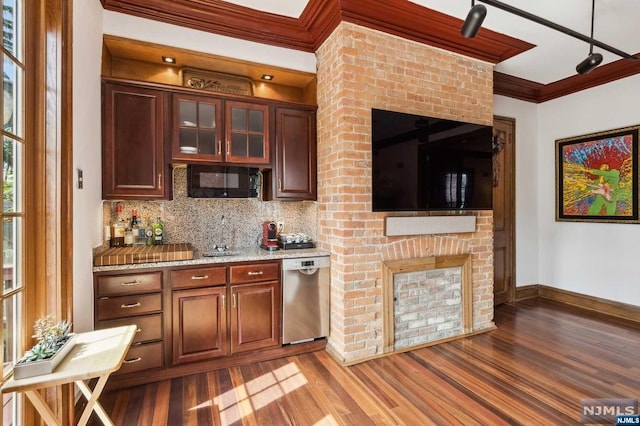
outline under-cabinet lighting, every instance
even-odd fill
[[[166,56],[162,56],[162,61],[165,63],[174,64],[176,63],[176,59],[173,57]]]
[[[274,76],[272,75],[267,74],[263,74],[261,78],[263,80],[265,80],[270,81],[274,79]]]

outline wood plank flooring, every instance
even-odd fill
[[[580,424],[580,399],[612,397],[640,398],[640,325],[541,299],[498,306],[495,315],[497,330],[469,338],[409,352],[385,357],[343,368],[324,351],[205,373],[103,394],[100,401],[116,425],[461,425],[551,425]],[[100,424],[95,414],[89,424]]]

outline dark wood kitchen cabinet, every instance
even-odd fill
[[[167,110],[165,92],[153,88],[122,84],[103,83],[103,132],[102,155],[102,199],[171,199],[171,175],[169,169],[169,163],[165,161]]]
[[[279,283],[275,281],[265,283],[233,285],[230,289],[233,306],[231,312],[231,340],[230,345],[231,353],[237,353],[280,346],[280,338],[279,313],[280,309],[279,294]]]
[[[133,342],[117,375],[145,370],[164,366],[164,349],[163,326],[164,317],[163,308],[162,279],[163,273],[159,271],[141,273],[131,273],[97,274],[94,280],[95,308],[95,328],[100,329],[135,324],[138,328]]]
[[[230,293],[231,297],[230,324],[230,353],[236,353],[279,346],[281,341],[281,335],[280,314],[281,310],[280,292],[280,267],[278,262],[250,264],[230,266]]]
[[[237,353],[280,346],[280,301],[279,262],[268,262],[214,267],[172,270],[172,361],[174,365],[195,361],[200,361]],[[226,278],[227,268],[229,277],[228,284]]]
[[[173,364],[202,360],[228,355],[226,295],[226,286],[173,291],[172,296],[173,314],[173,345],[172,360]]]
[[[227,318],[226,295],[226,266],[212,266],[207,267],[171,270],[172,303],[172,361],[173,365],[189,362],[208,359],[228,355]]]
[[[173,104],[172,161],[192,163],[220,163],[262,165],[268,165],[270,161],[269,154],[269,107],[266,105],[228,100],[211,96],[173,93]]]
[[[314,200],[318,197],[316,188],[317,180],[316,121],[315,110],[278,107],[275,111],[275,160],[273,170],[266,173],[267,180],[266,191],[266,199],[275,200]]]

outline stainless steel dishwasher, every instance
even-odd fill
[[[283,259],[282,267],[283,305],[283,344],[294,344],[313,340],[317,338],[325,337],[329,334],[330,296],[330,256],[318,256],[316,257],[294,258]]]

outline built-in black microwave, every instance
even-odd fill
[[[259,197],[260,182],[260,173],[258,168],[230,166],[212,165],[187,165],[187,193],[189,197],[198,198],[255,198]]]

